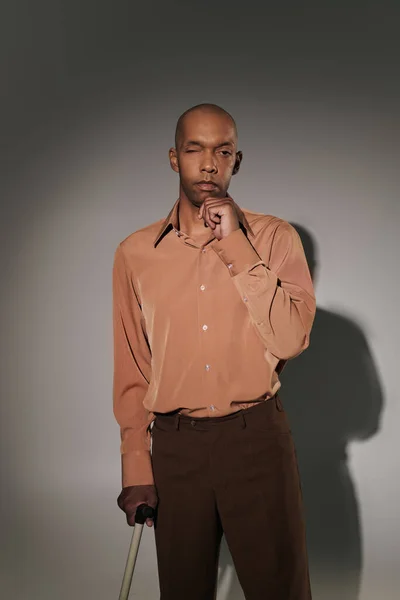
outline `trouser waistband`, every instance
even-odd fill
[[[243,408],[224,416],[206,417],[193,417],[188,415],[184,415],[179,412],[180,409],[166,413],[159,413],[155,412],[156,419],[164,420],[170,422],[171,418],[175,420],[175,428],[178,429],[181,423],[194,425],[197,423],[207,425],[214,425],[237,419],[242,419],[242,428],[246,427],[246,415],[252,417],[263,410],[266,404],[274,401],[278,410],[283,410],[283,406],[277,393],[274,397],[257,402],[255,405],[248,408]]]

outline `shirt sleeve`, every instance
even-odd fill
[[[131,275],[126,265],[121,243],[115,251],[112,278],[113,300],[114,371],[113,382],[113,408],[115,417],[120,427],[121,445],[122,486],[154,484],[151,462],[150,447],[151,434],[148,429],[152,415],[142,404],[149,385],[151,373],[151,353],[148,345],[140,303],[134,287]]]
[[[300,237],[294,227],[286,221],[282,221],[275,231],[268,263],[261,258],[240,228],[236,230],[212,246],[229,270],[235,287],[249,311],[250,317],[266,349],[279,360],[287,360],[295,357],[308,347],[310,334],[316,310],[316,302],[311,278]]]

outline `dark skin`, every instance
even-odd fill
[[[179,194],[180,199],[179,218],[180,229],[196,240],[201,242],[211,238],[209,231],[205,227],[211,228],[215,237],[220,240],[239,227],[238,218],[230,197],[227,193],[231,179],[239,170],[243,152],[237,150],[237,138],[235,126],[227,115],[218,112],[204,111],[199,109],[188,114],[185,118],[177,146],[169,150],[170,167],[181,176]],[[215,186],[213,190],[201,189],[197,184],[202,180],[214,182]]]
[[[197,109],[185,115],[176,145],[169,150],[170,167],[179,174],[179,228],[199,243],[202,244],[215,237],[220,240],[239,228],[239,219],[231,198],[227,193],[231,179],[239,170],[243,152],[237,150],[237,137],[235,125],[227,114],[221,111]],[[139,485],[124,487],[118,498],[118,506],[125,512],[128,524],[133,527],[136,509],[143,502],[156,509],[158,500],[155,485]],[[200,189],[198,182],[203,180],[214,183],[213,189]],[[146,519],[146,524],[153,527],[153,519]]]

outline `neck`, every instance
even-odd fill
[[[195,238],[208,239],[212,235],[209,228],[205,226],[204,220],[198,218],[199,207],[192,204],[181,187],[180,186],[179,203],[179,229],[193,239]]]

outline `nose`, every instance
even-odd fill
[[[205,152],[203,155],[203,159],[201,167],[201,171],[203,172],[204,171],[208,173],[213,173],[217,172],[217,168],[215,160],[213,154],[210,152]]]

